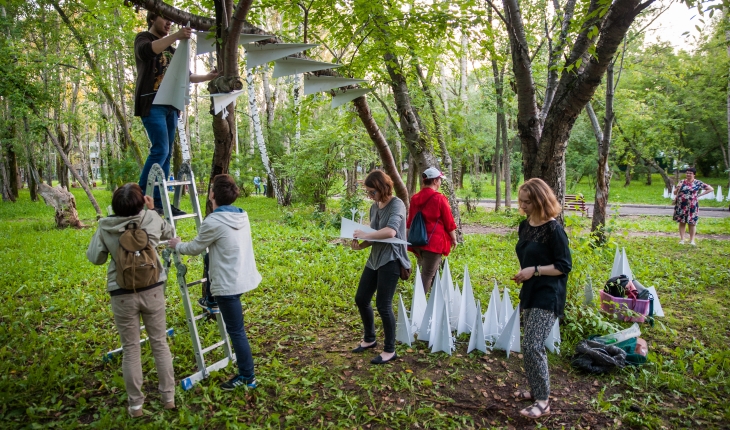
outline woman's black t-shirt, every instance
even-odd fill
[[[563,274],[559,276],[533,276],[523,284],[519,296],[521,309],[537,308],[552,311],[558,318],[563,316],[566,299],[567,276],[572,267],[572,260],[567,237],[565,231],[557,221],[553,220],[537,227],[532,227],[526,219],[519,225],[518,232],[519,239],[515,249],[520,263],[521,268],[552,265]]]

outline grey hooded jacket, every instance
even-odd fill
[[[249,219],[246,212],[232,206],[226,206],[218,209],[205,218],[195,239],[187,243],[179,243],[175,248],[180,254],[191,255],[197,255],[203,252],[208,248],[210,262],[209,273],[210,291],[215,296],[225,296],[241,294],[255,289],[263,279],[257,270],[252,242]]]
[[[99,265],[105,264],[110,253],[112,257],[107,272],[107,290],[111,292],[120,288],[116,282],[116,268],[115,259],[119,244],[119,238],[130,222],[141,222],[140,227],[146,231],[153,246],[156,247],[160,240],[170,240],[173,236],[173,228],[153,210],[144,210],[138,214],[130,217],[111,216],[100,219],[97,229],[88,247],[86,254],[89,261],[94,264]],[[167,276],[164,266],[157,258],[161,269],[158,282],[167,281]]]

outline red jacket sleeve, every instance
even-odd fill
[[[454,220],[448,200],[445,196],[441,195],[442,204],[440,206],[441,213],[440,216],[443,223],[445,232],[448,233],[456,229],[457,227]]]

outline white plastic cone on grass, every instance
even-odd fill
[[[627,255],[624,247],[622,250],[622,262],[623,274],[627,276],[629,280],[633,280],[634,278],[633,274],[629,265]]]
[[[471,334],[468,347],[467,354],[476,349],[486,354],[486,345],[481,314],[481,306],[479,301],[475,302],[476,309],[472,326]]]
[[[722,202],[723,200],[722,189],[720,185],[718,185],[716,195],[716,201],[718,202]]]
[[[434,334],[433,339],[434,340],[431,351],[432,353],[439,352],[444,352],[451,356],[453,343],[448,317],[447,305],[445,301],[440,302],[442,308],[439,316],[437,316],[436,322],[432,329]]]
[[[399,295],[399,305],[397,325],[396,334],[396,340],[401,342],[409,346],[411,346],[413,340],[413,335],[411,330],[411,326],[410,322],[406,313],[406,309],[404,305],[403,300],[401,295]]]
[[[499,292],[496,283],[490,298],[487,311],[484,316],[483,331],[485,335],[485,340],[492,344],[495,342],[501,332],[498,317],[498,308],[501,302],[499,298]]]
[[[435,296],[434,301],[433,314],[431,320],[429,335],[429,347],[431,347],[436,339],[437,327],[440,323],[442,319],[442,315],[446,313],[446,318],[448,323],[448,307],[446,304],[444,297],[444,293],[439,289],[434,289],[431,294]]]
[[[494,348],[497,349],[506,351],[508,358],[512,350],[517,353],[521,352],[520,343],[520,329],[519,306],[518,306],[507,323],[504,329],[495,343]]]
[[[450,302],[454,287],[453,286],[453,279],[450,270],[448,259],[445,259],[444,266],[441,277],[441,284],[442,288],[445,293],[445,299]]]
[[[479,317],[481,322],[481,310],[477,310],[477,304],[476,304],[469,276],[468,268],[465,265],[463,290],[461,297],[460,310],[457,329],[457,335],[464,333],[470,333],[474,331],[475,327],[471,324],[475,319],[475,314],[479,312]]]
[[[663,198],[667,199],[668,198],[670,197],[669,192],[666,188],[664,188],[663,193]]]
[[[414,287],[410,316],[413,332],[418,332],[425,313],[426,312],[427,302],[419,268],[417,265],[416,277]]]
[[[559,346],[561,342],[560,332],[559,327],[559,319],[556,318],[556,320],[550,333],[545,341],[545,346],[550,352],[554,353],[559,354]]]
[[[430,337],[430,331],[431,321],[433,317],[434,309],[434,302],[436,297],[439,292],[439,288],[432,288],[423,317],[419,326],[418,335],[418,340],[424,341],[428,342]],[[438,279],[438,275],[437,273],[435,281],[439,280]]]
[[[614,258],[610,277],[612,278],[620,275],[623,274],[621,271],[622,258],[621,253],[617,245]]]
[[[501,315],[503,315],[503,322],[502,327],[503,329],[513,314],[514,310],[512,306],[508,288],[505,286],[504,288],[502,301],[501,306]]]
[[[462,293],[459,289],[458,283],[454,281],[454,290],[451,299],[449,316],[450,314],[450,321],[451,327],[456,328],[458,327],[459,318],[461,311]]]

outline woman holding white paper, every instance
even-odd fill
[[[519,202],[520,212],[526,214],[528,218],[519,225],[516,252],[522,269],[512,279],[522,286],[520,293],[520,309],[523,310],[524,334],[522,341],[525,371],[531,391],[517,391],[514,396],[521,400],[535,400],[532,405],[520,411],[521,416],[536,419],[550,414],[550,407],[548,403],[550,388],[547,356],[544,345],[558,317],[563,316],[566,297],[567,276],[573,266],[567,237],[562,227],[554,218],[563,210],[550,187],[538,177],[525,182],[519,189]]]
[[[410,269],[411,265],[407,255],[406,244],[387,243],[371,241],[393,238],[406,239],[406,210],[404,202],[393,195],[393,183],[390,177],[382,171],[377,170],[370,173],[364,181],[367,194],[374,202],[370,209],[370,227],[376,231],[366,233],[359,229],[354,231],[351,245],[353,250],[361,250],[371,246],[371,252],[361,276],[355,299],[363,322],[364,334],[363,339],[353,352],[359,353],[377,346],[373,312],[371,304],[372,298],[377,292],[376,305],[382,320],[385,342],[383,352],[370,361],[374,364],[385,364],[398,358],[395,349],[396,321],[392,306],[395,290],[401,274],[401,268]]]

